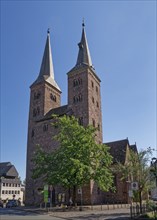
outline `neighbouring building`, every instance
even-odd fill
[[[21,203],[23,203],[24,193],[24,189],[22,185],[21,180],[20,181],[19,175],[14,165],[13,165],[9,162],[2,162],[4,163],[0,163],[0,196],[1,200],[5,201],[13,198],[17,200],[20,200]]]
[[[49,152],[58,147],[58,143],[52,140],[52,135],[55,135],[57,131],[51,124],[53,120],[52,115],[56,114],[60,116],[65,115],[73,115],[78,119],[80,124],[84,126],[90,124],[98,128],[96,139],[97,143],[103,143],[102,134],[102,122],[101,99],[101,90],[100,85],[101,81],[93,66],[90,54],[85,31],[85,26],[83,22],[82,27],[82,34],[80,43],[78,45],[79,49],[76,63],[72,69],[67,73],[68,83],[68,98],[67,105],[61,106],[61,90],[55,80],[52,57],[50,41],[50,34],[48,30],[44,53],[39,74],[37,78],[30,87],[30,105],[29,112],[28,131],[27,154],[26,179],[26,205],[31,205],[38,204],[43,201],[43,197],[39,194],[38,189],[43,187],[43,183],[39,180],[32,180],[32,171],[33,164],[31,160],[34,151],[37,144],[41,145],[48,152]],[[102,194],[105,196],[96,185],[91,180],[91,183],[83,188],[84,204],[99,204],[102,200]],[[57,203],[57,196],[61,193],[61,189],[56,187],[51,190],[53,203]],[[116,149],[117,154],[116,157],[119,157],[120,150]],[[120,194],[116,197],[120,200]],[[127,150],[124,154],[125,158]],[[79,195],[78,196],[78,200],[80,200]]]
[[[129,195],[130,183],[129,179],[121,180],[123,174],[115,172],[117,173],[114,173],[114,184],[115,190],[113,193],[112,191],[106,192],[104,193],[103,202],[106,203],[114,203],[112,202],[121,203],[129,203],[130,201]],[[136,143],[134,145],[130,145],[129,142],[128,138],[125,139],[116,141],[105,143],[106,145],[110,147],[110,149],[109,151],[113,158],[113,166],[117,164],[118,162],[124,165],[125,164],[128,162],[128,158],[131,150],[135,152],[137,152],[137,148]]]

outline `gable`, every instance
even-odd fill
[[[13,164],[8,171],[7,170],[6,176],[11,177],[18,177],[18,173],[15,167],[14,166]]]
[[[117,163],[118,162],[122,163],[123,164],[125,163],[126,159],[127,146],[129,146],[129,142],[128,139],[123,139],[125,140],[120,140],[112,142],[105,143],[105,145],[106,145],[110,148],[109,151],[109,152],[113,158],[113,164]]]

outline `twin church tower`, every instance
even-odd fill
[[[90,124],[98,128],[96,140],[98,143],[102,143],[102,119],[101,104],[100,83],[101,81],[96,73],[92,63],[87,41],[84,22],[82,25],[82,34],[80,43],[78,45],[79,48],[77,60],[75,66],[67,73],[68,81],[68,101],[67,105],[61,106],[61,90],[56,81],[53,66],[50,39],[50,33],[48,29],[45,49],[39,74],[35,82],[30,87],[30,103],[28,127],[27,157],[26,178],[26,205],[39,204],[42,200],[42,196],[38,192],[37,188],[43,187],[43,183],[39,180],[32,180],[32,156],[35,150],[35,146],[38,145],[42,146],[47,152],[49,152],[58,147],[58,143],[53,140],[52,136],[56,134],[55,128],[50,125],[53,121],[52,115],[55,114],[60,116],[65,115],[74,115],[78,120],[81,125],[86,126]],[[85,189],[84,196],[85,194],[84,203],[95,203],[99,200],[98,192],[94,197],[94,191],[97,191],[95,184],[92,183]],[[61,189],[53,188],[52,195],[53,202],[57,202],[57,195]]]

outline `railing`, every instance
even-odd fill
[[[140,207],[139,205],[131,205],[130,208],[130,218],[133,219],[141,215],[145,214],[149,212],[153,212],[154,214],[154,218],[157,214],[157,206],[155,204],[151,206],[147,205],[148,204],[143,204],[141,208]]]

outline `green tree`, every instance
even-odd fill
[[[138,153],[131,150],[130,149],[130,153],[128,157],[127,163],[126,163],[123,165],[119,163],[117,164],[118,171],[120,171],[122,175],[122,179],[127,179],[131,181],[129,182],[137,182],[138,184],[138,189],[137,191],[133,191],[135,201],[140,203],[140,210],[142,210],[142,196],[150,190],[152,186],[152,183],[150,178],[150,174],[149,157],[151,153],[150,150],[142,150]]]
[[[42,176],[45,182],[54,186],[59,185],[70,189],[71,187],[73,190],[73,201],[75,202],[76,191],[77,187],[81,187],[92,180],[96,182],[100,189],[104,191],[108,191],[112,186],[113,180],[112,172],[110,168],[112,163],[112,158],[108,151],[108,147],[102,144],[95,143],[96,129],[91,126],[84,127],[78,124],[78,122],[73,116],[71,117],[66,116],[60,117],[53,116],[55,122],[51,125],[58,128],[58,134],[53,138],[60,143],[58,149],[49,153],[45,152],[42,148],[38,146],[35,154],[33,159],[35,166],[33,173],[33,178],[38,178]]]

